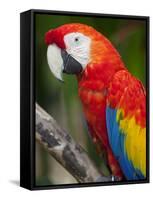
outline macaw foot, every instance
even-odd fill
[[[108,161],[109,165],[112,175],[112,177],[116,177],[111,179],[115,179],[115,181],[121,181],[122,180],[124,176],[118,163],[113,154],[111,150],[109,150],[108,153]]]
[[[112,175],[111,178],[112,183],[114,181],[121,181],[122,179],[122,177]]]
[[[121,177],[112,175],[110,176],[101,176],[96,179],[96,182],[109,182],[120,181],[123,179]]]

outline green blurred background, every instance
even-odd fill
[[[49,113],[55,118],[62,128],[66,129],[72,136],[78,142],[85,148],[98,167],[102,169],[106,175],[110,174],[105,165],[101,163],[99,158],[96,153],[95,148],[88,133],[87,127],[84,118],[80,102],[78,97],[77,82],[74,76],[70,75],[64,75],[64,83],[59,82],[52,74],[47,64],[46,53],[47,47],[44,42],[44,35],[49,29],[53,29],[61,25],[74,22],[87,24],[93,27],[97,30],[105,35],[112,42],[119,52],[125,64],[128,68],[130,72],[141,80],[145,87],[146,69],[146,22],[142,20],[124,19],[101,17],[73,16],[40,14],[36,14],[35,20],[36,40],[36,58],[36,101]],[[75,179],[47,153],[44,150],[39,144],[36,144],[36,185],[65,184],[72,183],[76,183]]]

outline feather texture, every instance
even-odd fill
[[[128,180],[144,179],[146,175],[146,130],[145,123],[146,125],[145,114],[145,93],[144,89],[138,80],[133,77],[125,70],[121,70],[114,76],[113,80],[110,85],[109,89],[109,93],[107,98],[106,119],[108,134],[109,142],[115,156],[119,163],[124,174]]]

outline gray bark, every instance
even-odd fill
[[[36,139],[41,145],[45,147],[45,148],[63,167],[67,169],[67,170],[77,181],[81,183],[94,182],[104,182],[111,181],[111,177],[106,177],[101,174],[94,164],[90,159],[86,152],[80,145],[76,143],[70,135],[64,130],[60,128],[56,121],[37,104],[36,105]]]

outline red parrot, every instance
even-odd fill
[[[85,116],[93,141],[96,145],[100,146],[101,150],[105,151],[107,156],[108,164],[113,176],[117,177],[119,181],[124,179],[131,180],[136,180],[145,179],[146,175],[146,94],[145,89],[140,81],[130,74],[130,73],[125,66],[118,52],[106,37],[88,25],[76,23],[66,24],[49,31],[45,34],[45,41],[48,46],[47,53],[47,58],[49,66],[53,74],[60,80],[62,80],[62,72],[69,74],[74,74],[77,76],[78,84],[78,93],[81,100]]]

